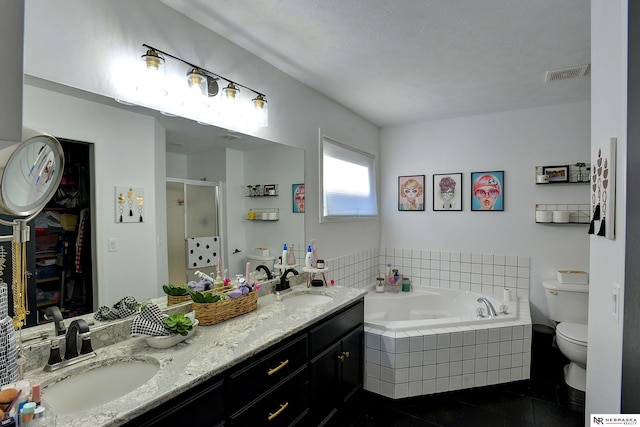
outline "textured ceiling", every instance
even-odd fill
[[[383,126],[587,100],[591,97],[589,77],[544,83],[546,71],[588,64],[590,60],[590,0],[232,0],[161,0],[166,4],[200,23],[379,126]]]

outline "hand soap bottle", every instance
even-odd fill
[[[308,268],[313,268],[313,257],[312,248],[310,244],[308,247],[308,249],[305,258],[305,267]]]

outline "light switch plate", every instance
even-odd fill
[[[612,311],[611,312],[613,318],[618,324],[620,319],[620,313],[621,303],[620,299],[621,297],[620,292],[621,294],[621,287],[619,283],[614,282],[612,283],[611,302],[612,306],[611,307]]]

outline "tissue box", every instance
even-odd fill
[[[267,248],[256,248],[255,251],[256,254],[262,256],[269,256],[269,249]]]
[[[560,283],[581,284],[585,284],[585,285],[589,283],[589,277],[588,273],[584,271],[564,270],[557,270],[557,279]]]

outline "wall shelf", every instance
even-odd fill
[[[556,166],[535,166],[535,172],[534,181],[537,185],[562,184],[587,184],[590,182],[591,164],[586,162],[585,161],[585,165],[582,169],[582,180],[578,180],[579,170],[580,169],[573,164]],[[547,182],[543,183],[538,181],[537,177],[544,174],[545,168],[561,168],[564,166],[568,167],[568,175],[566,181],[557,181],[552,178]]]
[[[569,222],[540,221],[536,220],[537,215],[534,212],[534,221],[539,224],[551,224],[555,225],[578,224],[590,224],[590,204],[535,204],[535,212],[544,211],[551,212],[556,211],[569,212]]]

